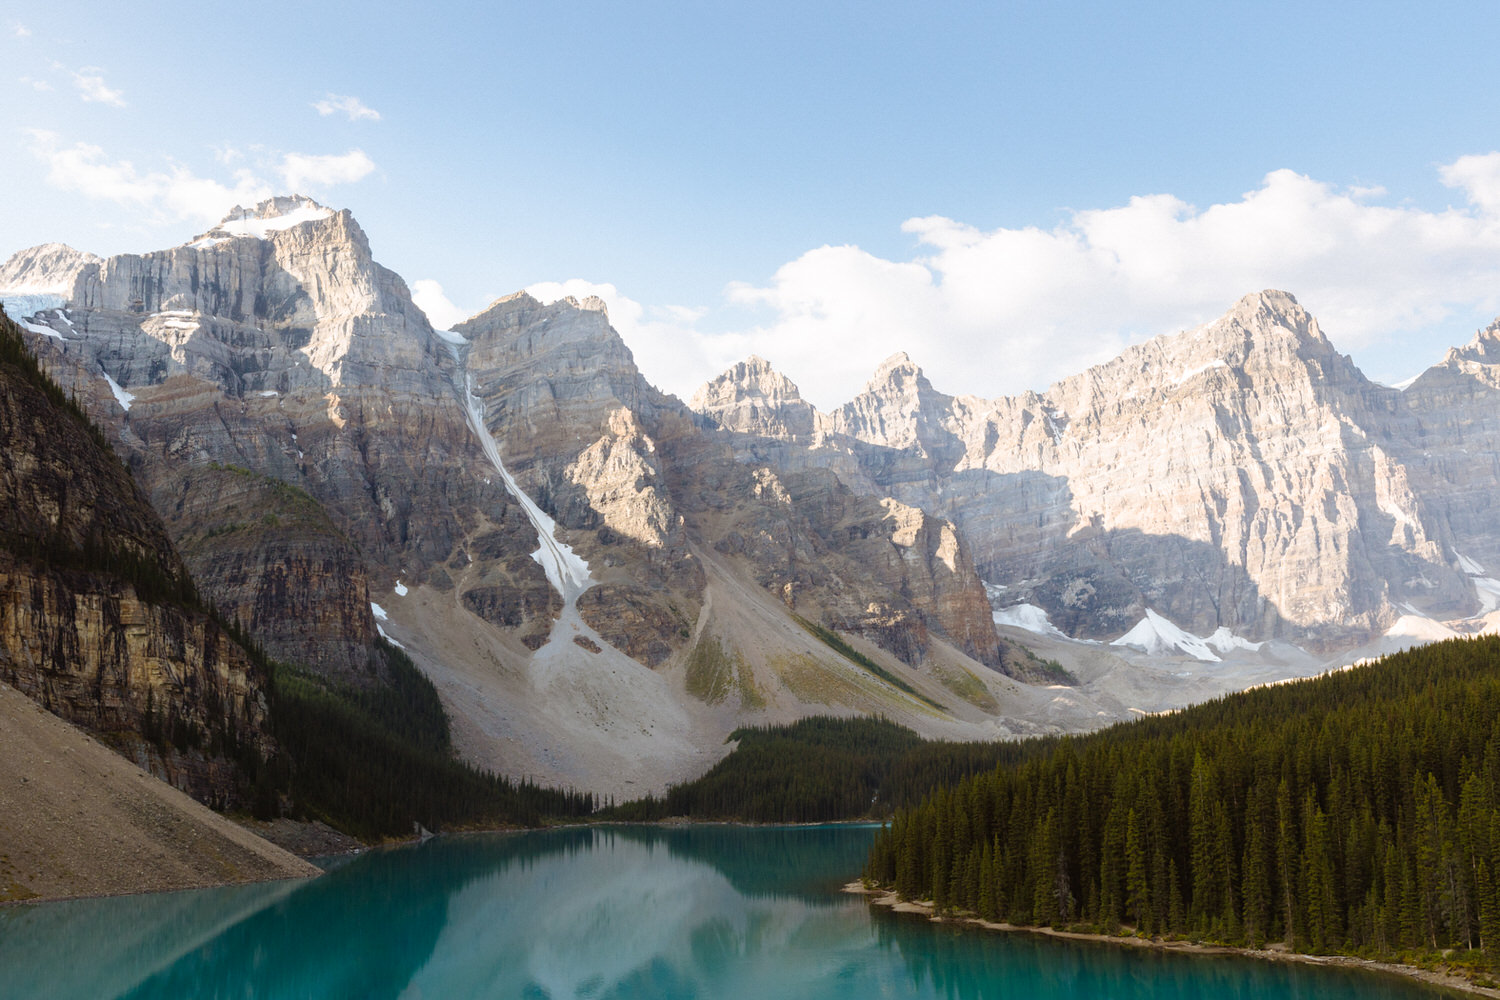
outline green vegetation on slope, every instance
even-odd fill
[[[872,848],[866,877],[947,911],[968,911],[990,920],[1191,937],[1252,946],[1285,940],[1298,950],[1391,956],[1449,949],[1500,949],[1500,896],[1495,883],[1500,856],[1500,637],[1431,645],[1331,676],[1237,694],[1170,715],[1140,720],[1085,737],[1024,745],[1016,762],[938,790],[917,808],[900,811]]]
[[[742,728],[729,736],[740,745],[702,778],[669,789],[663,797],[649,797],[605,809],[598,818],[631,821],[657,820],[671,817],[759,822],[824,822],[888,816],[896,806],[913,803],[932,788],[996,766],[1016,753],[1017,744],[943,743],[925,741],[910,730],[884,719],[812,717],[787,726]]]
[[[795,614],[791,616],[807,631],[846,659],[895,687],[939,711],[945,711],[944,707],[916,690],[903,680],[852,647],[842,637],[832,630]]]

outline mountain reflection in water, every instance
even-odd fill
[[[1345,997],[1372,1000],[1437,996],[1435,991],[1372,975],[1246,960],[1207,959],[966,930],[876,910],[836,889],[858,873],[874,830],[859,827],[761,828],[696,826],[583,828],[537,833],[441,838],[420,846],[367,853],[313,881],[45,905],[0,911],[0,997],[189,997],[552,998],[925,997]]]

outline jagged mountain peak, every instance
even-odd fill
[[[735,432],[782,438],[807,434],[813,431],[816,410],[801,397],[798,386],[774,368],[770,362],[757,355],[751,355],[699,387],[691,399],[690,408],[708,417],[721,427]]]
[[[77,274],[88,264],[98,262],[100,258],[67,245],[53,242],[42,244],[16,252],[0,267],[0,292],[10,296],[44,296],[49,295],[66,297],[71,294],[73,282]]]
[[[275,196],[261,201],[251,208],[236,205],[220,222],[221,226],[237,221],[286,219],[301,216],[324,218],[334,215],[334,210],[301,194]]]
[[[922,370],[905,351],[898,351],[882,361],[875,371],[869,385],[882,384],[901,379],[924,379]]]
[[[308,224],[324,223],[328,220],[337,220],[343,224],[336,238],[347,238],[368,252],[367,238],[347,210],[337,211],[302,195],[274,196],[250,208],[236,205],[215,227],[186,244],[194,249],[205,250],[235,238],[273,239],[279,234]]]
[[[569,325],[588,329],[596,335],[605,330],[618,339],[609,323],[607,304],[600,297],[591,295],[580,299],[573,296],[565,296],[545,302],[523,289],[493,300],[485,309],[455,326],[455,332],[514,324],[523,320],[529,321],[538,314],[558,319],[569,317]]]
[[[1207,375],[1242,368],[1259,355],[1261,360],[1253,363],[1280,368],[1299,359],[1316,359],[1323,369],[1336,368],[1353,378],[1362,378],[1349,360],[1338,355],[1321,331],[1315,318],[1288,292],[1271,289],[1245,295],[1220,317],[1182,332],[1163,334],[1125,349],[1113,359],[1051,386],[1045,396],[1053,403],[1071,411],[1096,396],[1112,399],[1143,398],[1155,392],[1173,393]]]
[[[1477,331],[1474,337],[1466,344],[1461,347],[1451,348],[1445,357],[1443,364],[1454,368],[1465,363],[1488,365],[1500,364],[1500,318],[1484,329]]]
[[[1242,297],[1222,318],[1211,325],[1237,325],[1259,335],[1273,334],[1290,335],[1299,340],[1304,340],[1326,345],[1327,341],[1314,317],[1297,300],[1292,294],[1284,291],[1269,289]]]
[[[774,387],[779,396],[800,399],[800,391],[794,383],[775,368],[773,364],[761,356],[753,354],[743,360],[735,363],[700,388],[694,398],[713,387],[732,386],[745,390],[757,389],[764,394],[766,389]]]

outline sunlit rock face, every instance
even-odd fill
[[[373,260],[366,237],[351,216],[300,198],[278,198],[232,213],[213,230],[177,248],[101,260],[61,254],[21,253],[3,269],[42,283],[46,273],[73,274],[66,302],[29,322],[53,333],[32,338],[44,365],[112,426],[148,493],[164,513],[215,598],[248,621],[309,622],[306,629],[286,624],[265,634],[270,651],[354,679],[367,675],[377,647],[364,567],[378,568],[380,578],[423,577],[449,559],[467,536],[505,522],[505,495],[486,490],[473,470],[473,442],[452,387],[457,362],[414,304],[402,279]],[[287,536],[275,501],[260,509],[235,490],[219,497],[223,468],[245,470],[294,486],[327,510],[314,542],[304,524]],[[511,539],[501,547],[524,551],[527,539]]]
[[[1500,571],[1500,522],[1500,320],[1477,333],[1467,345],[1449,350],[1443,361],[1425,371],[1401,395],[1409,418],[1405,436],[1407,447],[1403,457],[1432,508],[1449,529],[1456,552],[1496,577]]]
[[[1001,603],[1034,603],[1068,634],[1113,639],[1140,621],[1148,606],[1203,635],[1221,626],[1258,638],[1285,636],[1316,644],[1352,641],[1390,625],[1402,604],[1449,615],[1469,614],[1477,597],[1457,569],[1454,544],[1489,553],[1500,535],[1482,521],[1500,476],[1493,447],[1494,329],[1424,376],[1406,394],[1370,382],[1325,338],[1316,321],[1288,294],[1270,291],[1246,297],[1213,324],[1132,347],[1113,360],[1033,394],[990,400],[939,393],[905,354],[887,360],[856,399],[828,414],[814,414],[812,434],[794,436],[758,386],[776,380],[760,366],[744,367],[743,389],[730,371],[695,397],[706,420],[758,440],[741,447],[784,468],[828,467],[861,492],[892,496],[956,522],[984,579],[1001,586]],[[751,422],[740,408],[708,404],[743,397],[760,401]],[[1476,462],[1460,460],[1466,433],[1488,451]],[[1432,452],[1432,437],[1453,442],[1450,452]]]

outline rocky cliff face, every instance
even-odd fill
[[[1069,634],[1111,638],[1131,627],[1149,606],[1197,632],[1226,627],[1259,638],[1285,636],[1316,644],[1353,640],[1388,625],[1402,603],[1460,613],[1472,598],[1451,557],[1452,516],[1437,510],[1455,493],[1409,460],[1414,420],[1400,393],[1368,382],[1325,338],[1314,320],[1285,292],[1248,296],[1216,323],[1130,348],[1114,361],[1054,385],[1045,393],[987,401],[938,393],[904,354],[886,362],[859,397],[830,414],[816,414],[810,447],[795,447],[788,435],[757,450],[785,468],[828,467],[862,492],[887,495],[953,519],[963,534],[985,579],[1002,587],[1002,603],[1038,603]],[[1464,411],[1485,383],[1463,374],[1464,402],[1432,400],[1428,410]],[[773,415],[760,418],[757,432],[776,437]],[[1449,479],[1470,481],[1448,461]],[[1441,379],[1427,376],[1433,394]]]
[[[1405,449],[1401,456],[1435,516],[1446,528],[1454,560],[1461,553],[1472,565],[1487,567],[1500,562],[1500,427],[1500,324],[1500,320],[1478,333],[1468,345],[1450,350],[1442,362],[1426,371],[1400,395],[1407,419],[1401,429]]]
[[[70,411],[21,356],[19,330],[0,319],[0,570],[0,677],[57,714],[100,735],[196,798],[222,807],[236,803],[240,787],[236,758],[242,747],[267,755],[273,747],[263,731],[266,709],[261,672],[196,602],[191,582],[159,519],[127,473],[77,411]]]
[[[218,610],[284,659],[347,682],[362,683],[381,671],[381,659],[371,653],[369,636],[375,632],[366,567],[358,549],[314,499],[297,487],[244,468],[216,464],[181,470],[154,480],[153,505],[161,512],[198,587],[213,595]]]
[[[99,263],[99,258],[85,252],[78,251],[64,244],[48,243],[17,253],[0,266],[0,289],[5,289],[5,297],[9,299],[33,296],[38,300],[48,297],[64,300],[70,296],[77,276],[85,266]],[[50,302],[33,300],[18,304],[28,316],[37,309],[63,305],[61,301]]]
[[[801,397],[799,388],[762,358],[753,355],[704,385],[693,396],[689,407],[712,420],[714,425],[737,434],[800,442],[810,439],[815,427],[816,410]]]
[[[296,197],[236,210],[211,232],[170,250],[83,263],[65,307],[33,317],[34,344],[49,370],[109,420],[135,469],[219,603],[239,610],[246,620],[293,622],[315,604],[322,609],[317,627],[303,632],[288,624],[265,635],[270,651],[351,679],[361,678],[377,651],[366,573],[376,573],[383,593],[398,579],[451,587],[448,569],[474,538],[523,562],[529,541],[493,529],[508,522],[505,492],[485,488],[479,457],[453,387],[457,360],[411,300],[403,280],[374,261],[366,237],[351,217]],[[214,467],[236,466],[296,487],[321,504],[330,520],[311,544],[304,525],[290,535],[253,517],[219,515],[216,490],[228,482]],[[535,611],[526,601],[501,600],[506,616],[526,619]],[[43,255],[27,251],[16,258],[39,262]]]

